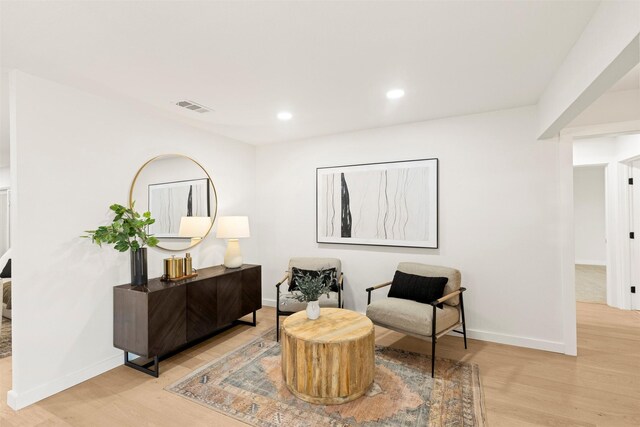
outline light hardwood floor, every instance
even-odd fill
[[[490,426],[526,426],[537,425],[560,426],[640,426],[640,312],[622,311],[598,304],[578,303],[578,332],[579,354],[577,358],[546,352],[470,340],[468,350],[464,351],[460,337],[444,337],[438,345],[438,356],[465,360],[479,365],[484,390],[488,421]],[[239,326],[163,362],[160,378],[156,379],[122,366],[17,412],[6,407],[6,394],[11,382],[10,358],[0,359],[1,427],[26,426],[173,426],[177,425],[204,426],[234,426],[245,425],[162,389],[202,365],[243,344],[275,325],[274,309],[264,308],[258,314],[258,327]],[[375,340],[380,344],[429,353],[429,344],[377,327]]]

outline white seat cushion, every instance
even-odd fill
[[[372,302],[367,308],[366,314],[372,321],[375,324],[399,331],[404,331],[421,336],[430,337],[432,333],[432,323],[433,309],[431,305],[420,303],[415,301],[396,298],[391,297]],[[436,334],[458,323],[459,319],[459,312],[457,308],[444,304],[442,309],[436,308]]]
[[[301,311],[306,309],[307,303],[298,301],[294,298],[292,293],[280,293],[279,307],[280,311],[292,312],[296,312]],[[331,307],[338,308],[338,292],[330,292],[328,298],[326,294],[324,294],[318,299],[320,307]]]

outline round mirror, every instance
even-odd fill
[[[217,213],[217,197],[215,188],[209,175],[199,163],[192,159],[182,155],[170,154],[155,157],[144,164],[134,178],[130,191],[130,204],[139,212],[150,212],[155,221],[149,228],[149,232],[159,239],[157,247],[172,251],[183,251],[200,243],[210,232]]]

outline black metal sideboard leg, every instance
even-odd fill
[[[157,355],[153,357],[153,361],[147,363],[143,365],[139,365],[130,361],[128,357],[129,352],[124,351],[124,364],[127,366],[154,377],[159,378],[159,358]],[[153,364],[154,370],[147,368]]]
[[[238,324],[252,326],[254,327],[257,326],[257,316],[256,311],[253,311],[253,321],[251,322],[243,320],[235,320],[233,324]]]

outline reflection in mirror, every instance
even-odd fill
[[[211,178],[201,165],[189,157],[174,154],[155,157],[143,165],[135,177],[130,190],[130,204],[134,204],[138,212],[150,211],[155,221],[148,231],[159,239],[158,247],[173,251],[182,251],[194,246],[207,236],[211,229],[217,212],[217,196]]]

